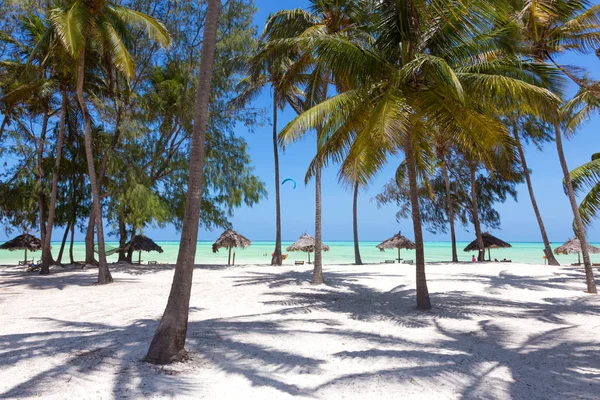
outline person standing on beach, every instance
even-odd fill
[[[472,258],[472,262],[476,262],[477,260],[475,256],[473,254]]]

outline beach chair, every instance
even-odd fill
[[[159,263],[156,261],[148,261],[147,264],[150,265],[156,265]]]
[[[385,262],[386,264],[395,263],[395,260],[391,259],[393,260],[385,260]]]
[[[295,261],[295,265],[304,265],[304,261]]]
[[[405,260],[401,262],[404,264],[410,264],[412,265],[414,261],[412,260]]]

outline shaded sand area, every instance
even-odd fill
[[[325,266],[327,286],[311,287],[309,266],[285,267],[248,266],[224,267],[199,266],[195,271],[187,345],[192,360],[166,367],[151,366],[142,361],[167,300],[173,269],[167,266],[113,267],[114,285],[92,286],[97,270],[55,269],[48,278],[22,272],[22,267],[0,267],[0,398],[90,399],[137,398],[277,399],[281,398],[344,399],[600,399],[600,297],[585,294],[583,271],[574,267],[553,267],[497,263],[467,264],[428,264],[427,270],[434,309],[428,313],[414,310],[414,267],[405,265]]]

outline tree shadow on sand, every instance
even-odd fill
[[[158,320],[139,320],[126,326],[47,319],[56,329],[45,332],[0,335],[0,371],[36,359],[49,363],[24,378],[23,382],[0,393],[0,397],[21,398],[35,397],[46,386],[73,379],[93,379],[95,372],[108,370],[113,373],[112,394],[115,398],[153,396],[176,397],[197,395],[204,389],[196,374],[199,369],[215,369],[227,375],[246,378],[254,387],[266,387],[287,395],[326,398],[336,394],[328,392],[341,385],[354,387],[357,395],[365,395],[378,382],[385,382],[392,392],[396,385],[408,385],[416,392],[436,391],[444,385],[452,385],[454,398],[527,398],[531,399],[570,398],[595,399],[600,391],[600,372],[597,359],[600,343],[590,327],[570,325],[567,321],[571,315],[600,315],[600,305],[587,297],[555,299],[547,298],[540,302],[517,301],[457,291],[433,294],[434,310],[420,313],[414,309],[414,290],[400,285],[390,291],[379,291],[368,287],[370,273],[327,274],[330,286],[298,286],[298,279],[305,279],[310,273],[289,272],[281,274],[257,274],[234,277],[234,285],[265,285],[268,298],[256,306],[255,314],[190,321],[187,347],[191,355],[190,362],[169,367],[156,367],[142,361],[157,324]],[[334,350],[309,357],[302,347],[308,345],[299,338],[316,335],[332,343],[360,341],[360,349]],[[510,344],[515,325],[502,325],[504,317],[541,325],[543,331],[526,337],[519,345]],[[398,326],[398,330],[387,334],[365,329],[371,322],[386,322]],[[406,330],[413,332],[434,332],[434,336],[420,342],[407,339]],[[446,322],[468,323],[469,330],[450,329]],[[347,367],[338,370],[331,366],[347,363]],[[508,372],[512,379],[504,379],[499,374]],[[344,324],[348,318],[357,323]],[[230,295],[235,296],[235,286]]]

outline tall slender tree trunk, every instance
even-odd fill
[[[355,182],[354,186],[353,203],[353,235],[354,243],[355,265],[363,265],[360,253],[358,231],[358,211],[357,209],[358,205],[359,183]]]
[[[446,201],[448,209],[448,215],[450,228],[452,247],[452,262],[458,262],[457,250],[455,229],[454,208],[449,178],[446,161],[443,159],[441,168],[444,177],[446,196]]]
[[[56,148],[56,157],[52,180],[50,203],[48,213],[48,217],[46,227],[46,234],[42,244],[42,263],[40,273],[41,275],[49,274],[49,269],[52,262],[51,244],[51,240],[53,228],[57,198],[58,184],[58,180],[60,172],[60,166],[62,154],[63,141],[66,121],[66,116],[68,104],[68,98],[66,88],[61,85],[61,95],[62,99],[61,108],[61,113]]]
[[[4,117],[1,124],[0,125],[0,144],[2,139],[2,138],[5,127],[8,125],[8,118],[9,117],[5,116]]]
[[[70,264],[75,264],[74,253],[74,237],[76,221],[77,220],[73,220],[71,227],[71,234],[70,239],[69,254]]]
[[[198,227],[204,179],[205,147],[205,137],[209,116],[208,109],[209,105],[212,71],[216,42],[219,14],[220,0],[208,0],[208,4],[203,35],[203,43],[195,104],[190,161],[190,170],[188,188],[178,258],[170,294],[166,308],[149,348],[146,358],[150,363],[165,364],[180,360],[186,357],[186,352],[184,348],[186,339],[193,272],[197,243]]]
[[[119,213],[118,219],[119,231],[119,245],[118,258],[118,262],[127,262],[127,255],[124,249],[127,243],[127,234],[125,221],[122,213]]]
[[[411,210],[415,241],[416,279],[416,296],[417,308],[420,310],[431,310],[431,303],[428,291],[425,269],[424,252],[424,244],[422,231],[421,218],[418,200],[418,190],[416,164],[414,153],[412,130],[409,130],[405,136],[405,153],[409,182],[409,186],[411,205]]]
[[[312,276],[311,283],[315,285],[323,284],[324,282],[322,263],[322,226],[321,183],[321,166],[317,165],[315,169],[315,187],[316,193],[315,200],[315,248],[313,273]]]
[[[37,177],[36,182],[38,194],[38,216],[40,228],[40,235],[42,243],[44,243],[46,236],[45,213],[45,196],[43,188],[43,155],[47,131],[47,127],[49,118],[49,111],[45,110],[41,129],[39,142],[38,142],[36,147],[37,159]]]
[[[478,248],[478,255],[477,260],[481,262],[485,260],[485,251],[479,218],[478,201],[477,191],[476,172],[476,167],[474,163],[471,163],[470,168],[471,190],[472,215],[473,219],[473,223],[475,231]]]
[[[85,35],[79,55],[77,78],[77,95],[80,107],[82,111],[84,122],[84,130],[85,150],[88,167],[89,177],[92,195],[93,209],[97,234],[99,271],[98,272],[98,284],[107,284],[113,282],[112,277],[108,268],[105,250],[101,207],[99,193],[99,189],[94,161],[92,133],[91,128],[91,119],[83,93],[85,66]]]
[[[88,225],[86,230],[85,243],[85,264],[95,265],[99,264],[98,263],[95,258],[95,243],[94,239],[95,229],[95,215],[93,207],[90,211],[90,215],[88,219]]]
[[[281,214],[280,191],[279,159],[278,153],[277,130],[277,92],[274,88],[273,97],[273,150],[274,158],[275,180],[275,189],[276,211],[276,239],[275,248],[271,262],[271,265],[282,265],[281,233]]]
[[[58,265],[62,264],[62,259],[64,252],[64,251],[70,230],[71,222],[69,221],[66,226],[61,243],[61,245],[56,262]]]
[[[555,123],[555,138],[558,155],[564,177],[564,184],[567,190],[568,197],[570,202],[575,222],[576,234],[580,241],[582,248],[582,253],[586,278],[587,292],[593,294],[597,294],[597,290],[594,278],[588,250],[588,244],[585,229],[581,217],[573,188],[569,170],[566,161],[562,145],[562,137],[560,123]]]
[[[524,152],[520,139],[520,136],[516,124],[513,124],[513,135],[515,139],[521,162],[528,189],[529,194],[534,211],[540,230],[544,245],[544,252],[549,265],[559,266],[560,265],[552,252],[543,221],[535,197],[529,171]]]

